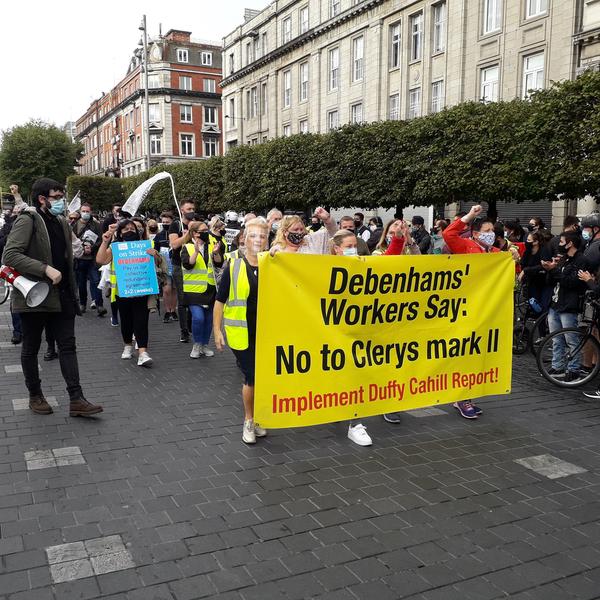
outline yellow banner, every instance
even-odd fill
[[[255,419],[264,427],[281,428],[312,425],[412,409],[497,394],[511,393],[514,264],[509,253],[452,255],[353,257],[277,254],[273,257],[266,253],[260,257],[256,358]]]

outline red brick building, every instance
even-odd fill
[[[148,49],[149,124],[151,165],[208,158],[222,153],[222,119],[220,82],[222,74],[220,45],[192,40],[190,31],[170,30],[167,34],[149,42]],[[84,155],[80,161],[79,174],[118,176],[129,176],[145,170],[147,151],[143,75],[139,57],[133,56],[127,74],[110,92],[101,95],[76,122],[76,136],[84,145]]]

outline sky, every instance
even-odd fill
[[[0,116],[0,130],[5,130],[33,119],[40,119],[60,126],[81,116],[92,101],[111,89],[126,73],[127,67],[140,38],[139,24],[146,13],[149,37],[156,37],[161,23],[163,35],[170,29],[180,29],[192,32],[192,38],[222,42],[222,38],[242,23],[245,8],[263,9],[271,0],[180,0],[175,2],[167,0],[104,0],[100,2],[78,2],[71,0],[0,0],[0,22],[2,26],[0,37],[0,71],[3,80]]]

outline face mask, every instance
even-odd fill
[[[492,246],[494,242],[496,237],[494,232],[480,232],[478,240],[488,246]]]
[[[64,213],[65,205],[64,201],[65,200],[61,199],[50,203],[52,204],[51,205],[49,211],[52,215],[57,216]]]
[[[81,219],[84,221],[89,221],[91,217],[91,213],[82,212],[81,215]]]
[[[357,248],[351,248],[344,248],[343,251],[343,255],[346,256],[356,256],[358,255],[357,250]]]
[[[362,224],[362,222],[357,220],[354,220],[354,223],[356,228],[360,228]]]
[[[151,227],[153,228],[149,228],[149,232],[153,234],[156,234],[158,232],[158,228],[157,228]]]
[[[567,254],[568,250],[566,246],[567,245],[559,245],[557,251],[559,255],[563,255]]]
[[[528,224],[527,227],[528,231],[531,232],[535,229],[535,226],[531,224]]]
[[[278,221],[276,221],[272,223],[271,227],[272,231],[276,232],[279,228],[280,226],[280,222]]]
[[[318,223],[313,223],[311,226],[312,231],[318,231],[320,229],[321,225]]]
[[[199,237],[204,243],[208,242],[209,238],[209,232],[207,231],[203,231],[199,233]]]
[[[392,240],[392,236],[390,235],[386,235],[385,241],[388,246],[390,245]]]
[[[186,212],[188,213],[183,213],[183,218],[187,220],[187,221],[191,221],[194,220],[195,214],[195,212]]]
[[[288,232],[287,237],[290,243],[294,245],[300,245],[306,235],[306,233],[305,233]]]
[[[533,246],[533,242],[526,241],[525,243],[525,247],[528,248],[532,248]]]
[[[592,233],[589,231],[584,230],[582,233],[582,236],[583,240],[588,241],[592,239]]]
[[[137,231],[127,231],[122,234],[122,239],[126,242],[136,241],[139,239],[139,235]]]
[[[369,227],[370,231],[372,232],[376,231],[377,227],[375,224],[371,224]]]

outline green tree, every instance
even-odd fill
[[[5,184],[16,183],[20,188],[23,195],[28,195],[34,181],[41,177],[49,177],[62,183],[66,182],[67,177],[75,173],[74,169],[82,152],[81,144],[73,143],[65,132],[54,126],[38,120],[32,120],[26,124],[3,131],[2,142],[0,150],[0,178]]]

